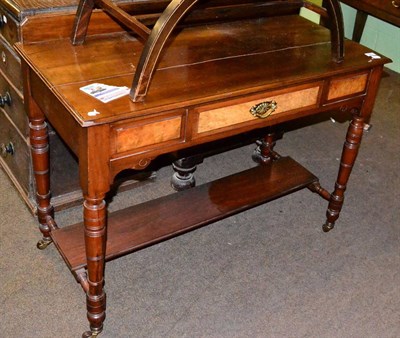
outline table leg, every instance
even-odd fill
[[[357,10],[357,12],[354,27],[352,38],[353,41],[360,42],[366,22],[368,15],[366,12],[359,10]]]
[[[43,238],[37,243],[37,247],[42,250],[46,248],[52,241],[50,234],[51,229],[48,224],[48,218],[53,217],[54,211],[52,206],[50,203],[50,188],[49,165],[49,151],[48,132],[47,125],[43,117],[32,117],[29,124],[30,130],[30,138],[31,148],[33,167],[36,184],[37,211],[39,223],[39,228],[43,236]]]
[[[326,232],[330,231],[334,226],[335,222],[338,218],[344,201],[344,194],[348,180],[357,156],[364,128],[364,118],[357,115],[353,115],[353,118],[348,129],[342,153],[339,171],[335,186],[334,192],[331,195],[326,215],[327,216],[327,220],[323,227],[323,231]]]
[[[265,137],[261,139],[256,142],[257,146],[253,153],[252,158],[254,162],[262,164],[266,164],[273,160],[279,159],[280,155],[276,153],[273,149],[276,143],[276,140],[280,137],[278,137],[277,133],[270,131]]]
[[[203,162],[203,158],[200,154],[191,156],[179,159],[173,162],[173,165],[172,165],[174,172],[173,176],[171,178],[171,186],[177,191],[182,191],[194,187],[196,184],[194,173],[197,169],[197,165]]]
[[[86,196],[83,204],[84,208],[85,241],[87,261],[87,269],[88,289],[86,294],[87,304],[87,317],[90,323],[90,331],[85,332],[82,336],[83,338],[96,337],[102,331],[105,318],[106,302],[106,295],[104,291],[104,272],[105,258],[106,236],[106,204],[103,196],[98,197]]]

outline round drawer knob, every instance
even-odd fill
[[[4,144],[4,143],[0,145],[1,156],[4,158],[5,158],[9,155],[14,155],[15,151],[15,149],[13,144],[11,141],[7,144]]]
[[[395,1],[397,0],[392,0],[392,4],[395,8],[399,8],[400,6],[400,2]]]
[[[4,15],[0,15],[0,28],[3,28],[7,23],[7,17]]]
[[[7,92],[3,95],[0,94],[0,107],[4,108],[6,104],[9,106],[11,106],[12,101],[11,96],[9,92]]]

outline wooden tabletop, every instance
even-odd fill
[[[18,43],[15,48],[82,126],[87,126],[118,121],[129,118],[145,116],[168,110],[188,107],[207,102],[230,98],[272,88],[282,87],[320,78],[321,74],[327,76],[349,72],[355,69],[371,68],[371,63],[382,64],[391,61],[384,57],[373,61],[364,54],[370,49],[346,40],[345,61],[339,64],[331,61],[330,31],[297,15],[289,16],[248,20],[239,22],[218,23],[181,29],[173,36],[164,50],[145,101],[136,103],[127,96],[108,103],[103,103],[78,89],[88,84],[97,82],[117,86],[131,86],[133,77],[143,46],[137,39],[126,33],[89,37],[83,46],[73,46],[68,39],[24,45]],[[94,110],[100,113],[94,117],[87,114]]]

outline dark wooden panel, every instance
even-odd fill
[[[0,33],[3,38],[11,45],[19,41],[19,28],[20,24],[17,19],[14,18],[9,12],[2,8],[3,2],[1,2],[0,5],[0,20],[2,24],[0,26]]]
[[[22,81],[21,66],[20,58],[16,54],[12,47],[0,40],[0,68],[3,73],[17,89],[21,92],[23,91],[22,87],[23,87]]]
[[[0,155],[10,171],[12,172],[14,177],[18,182],[24,192],[27,197],[30,187],[29,171],[30,165],[30,152],[27,140],[22,138],[20,134],[16,132],[14,127],[9,119],[0,108],[0,143],[1,147],[0,151]],[[3,145],[8,146],[11,142],[14,150],[13,154],[3,154]]]
[[[20,132],[24,137],[28,137],[29,131],[27,121],[27,117],[24,108],[23,98],[21,93],[19,91],[15,90],[14,86],[7,81],[2,71],[0,69],[0,101],[6,100],[2,102],[4,106],[3,108]]]

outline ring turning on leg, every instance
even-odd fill
[[[102,196],[94,198],[85,196],[84,207],[84,219],[87,266],[87,275],[88,289],[86,294],[87,308],[87,317],[90,323],[90,331],[84,333],[82,337],[96,337],[102,331],[105,318],[106,302],[106,295],[104,291],[104,274],[105,254],[106,232],[106,204]],[[92,335],[87,336],[88,332]]]
[[[51,230],[47,223],[47,217],[53,217],[54,210],[50,203],[50,188],[49,165],[49,150],[47,125],[43,118],[38,119],[31,119],[29,124],[30,130],[30,138],[32,158],[34,173],[36,184],[37,193],[36,195],[38,207],[37,211],[39,223],[39,229],[44,237],[37,244],[37,248],[44,250],[52,241],[50,234]]]
[[[335,222],[338,218],[344,202],[344,192],[345,192],[347,183],[357,156],[364,128],[364,122],[363,118],[357,115],[354,115],[347,132],[346,139],[343,149],[341,158],[339,171],[334,191],[331,196],[326,214],[327,220],[323,227],[323,231],[327,232],[333,229]]]
[[[254,162],[262,164],[266,164],[274,160],[280,159],[280,155],[273,150],[274,147],[276,143],[277,138],[278,138],[276,133],[272,133],[268,133],[265,137],[261,139],[256,142],[257,146],[252,155],[252,158]]]

